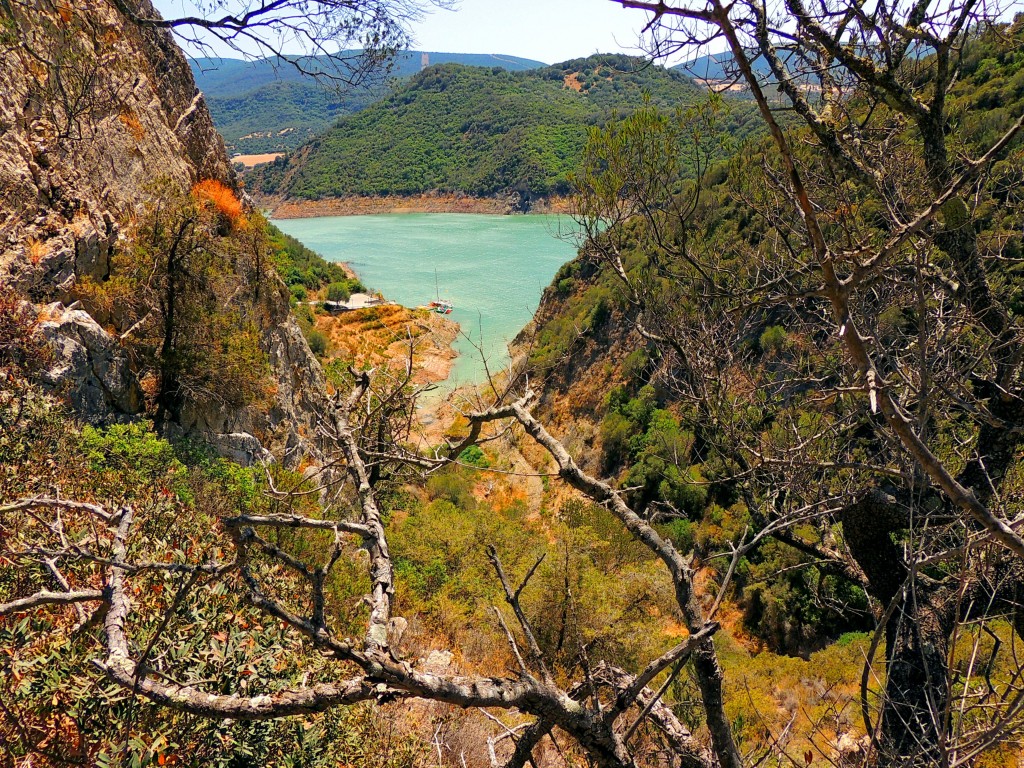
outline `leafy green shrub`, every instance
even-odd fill
[[[462,509],[473,509],[476,505],[476,501],[472,494],[473,479],[472,472],[453,469],[438,472],[432,475],[427,483],[427,491],[432,499],[445,500]]]
[[[621,413],[611,412],[602,421],[600,431],[602,448],[603,462],[606,472],[621,464],[629,457],[629,440],[634,435],[635,425]]]
[[[314,325],[315,321],[314,313],[310,305],[305,304],[294,307],[294,315],[301,328],[308,331]]]
[[[744,624],[779,651],[792,654],[803,653],[812,648],[819,647],[828,639],[851,631],[862,630],[871,623],[867,599],[862,590],[844,579],[822,574],[818,569],[799,567],[803,557],[794,550],[773,540],[764,544],[737,573],[738,603],[743,613]]]
[[[87,425],[83,426],[80,437],[82,454],[92,471],[98,473],[109,472],[121,478],[126,485],[150,483],[155,477],[169,473],[184,471],[184,466],[178,461],[173,447],[157,435],[147,423],[135,422],[127,424],[118,424],[102,429]]]
[[[667,523],[663,526],[665,535],[673,542],[677,550],[684,553],[692,551],[694,544],[695,537],[694,530],[694,525],[690,520],[683,518],[676,518]]]
[[[612,305],[609,297],[605,295],[599,295],[588,316],[586,325],[589,329],[594,330],[600,329],[607,321],[610,318]]]
[[[787,334],[785,330],[782,326],[775,325],[767,328],[761,335],[759,341],[760,350],[764,353],[776,353],[780,351],[785,347],[787,340]]]
[[[602,454],[605,470],[609,471],[633,459],[643,446],[643,437],[648,427],[656,402],[656,394],[651,386],[643,386],[635,397],[631,398],[624,387],[617,387],[609,392],[605,400],[607,414],[601,423]]]
[[[337,302],[345,302],[350,298],[351,294],[346,283],[336,282],[327,286],[327,300]]]
[[[312,329],[306,335],[307,341],[312,352],[319,357],[325,356],[329,347],[329,341],[327,336],[322,332],[316,329]]]
[[[481,468],[487,468],[491,466],[491,463],[480,447],[476,445],[472,445],[461,452],[458,458],[460,462]]]
[[[447,567],[443,559],[437,557],[422,565],[400,556],[395,561],[395,572],[401,578],[416,592],[418,597],[426,599],[430,598],[443,588],[450,578]]]
[[[630,379],[644,381],[646,377],[646,370],[650,363],[650,356],[646,348],[641,347],[630,353],[622,364],[623,375]]]
[[[562,520],[571,528],[578,528],[586,523],[590,505],[581,498],[575,497],[564,502],[561,507],[559,514]]]

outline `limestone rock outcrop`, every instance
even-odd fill
[[[83,420],[94,425],[102,425],[124,420],[140,413],[143,407],[143,392],[126,355],[118,340],[106,331],[84,310],[55,303],[45,308],[37,332],[49,342],[53,350],[53,362],[41,373],[44,384],[66,399]]]
[[[83,309],[63,307],[75,282],[86,276],[102,281],[110,275],[110,260],[137,211],[170,186],[185,190],[200,180],[213,179],[238,190],[235,174],[185,58],[169,31],[137,25],[123,16],[111,0],[84,0],[75,4],[17,3],[9,26],[0,27],[0,244],[0,285],[9,285],[35,303],[46,319],[40,332],[55,345],[55,363],[46,374],[47,385],[64,396],[85,420],[99,424],[131,418],[143,409],[142,391],[119,341]],[[282,290],[260,342],[271,363],[275,394],[270,408],[233,410],[187,404],[176,417],[181,431],[199,434],[230,456],[262,460],[269,446],[279,458],[296,460],[317,452],[311,437],[326,403],[324,375],[289,312],[287,292]]]
[[[131,25],[107,0],[88,0],[73,7],[38,3],[31,10],[21,3],[14,6],[16,33],[26,44],[0,48],[0,193],[0,279],[20,288],[36,299],[61,295],[79,275],[104,276],[108,254],[116,242],[120,225],[140,203],[153,195],[157,180],[184,185],[209,177],[233,185],[235,179],[221,139],[196,87],[186,60],[167,31]]]

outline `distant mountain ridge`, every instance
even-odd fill
[[[728,51],[701,56],[687,62],[673,66],[672,69],[692,78],[699,82],[715,85],[735,82],[737,89],[747,90],[747,86],[736,68],[734,55]],[[781,49],[778,54],[781,61],[799,81],[809,85],[814,83],[816,79],[811,71],[790,53]],[[753,71],[757,74],[762,84],[776,83],[776,80],[766,59],[758,54],[750,63]],[[929,49],[918,45],[910,45],[905,53],[906,57],[917,58],[929,54]],[[863,55],[870,57],[880,57],[885,54],[882,50],[872,46],[863,46]]]
[[[700,81],[711,82],[718,82],[736,78],[735,59],[731,52],[723,52],[699,57],[687,62],[673,66],[672,69]],[[752,69],[760,75],[768,77],[772,74],[766,59],[759,57],[752,62]]]
[[[395,82],[403,82],[426,66],[446,63],[519,71],[547,66],[543,62],[505,54],[479,54],[409,51],[401,51],[396,55],[390,72],[362,86],[340,90],[332,89],[303,75],[287,61],[278,59],[243,60],[237,59],[197,58],[190,60],[197,86],[203,92],[216,125],[231,152],[249,154],[292,150],[329,127],[341,117],[350,114],[387,95]],[[307,67],[316,67],[316,59],[303,63]]]

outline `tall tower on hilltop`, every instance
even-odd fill
[[[429,66],[429,52],[421,52],[421,71]]]

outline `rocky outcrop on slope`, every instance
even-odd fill
[[[68,6],[39,3],[30,9],[15,3],[13,35],[22,43],[0,49],[0,209],[0,277],[38,299],[65,291],[77,276],[103,276],[121,224],[152,193],[158,178],[184,186],[209,177],[233,186],[234,172],[183,55],[167,32],[130,25],[109,2],[98,0]]]
[[[42,374],[42,382],[64,397],[84,421],[97,425],[123,420],[140,413],[143,408],[143,393],[125,352],[116,339],[99,325],[86,311],[73,307],[65,307],[58,302],[45,307],[37,332],[51,344],[54,359]]]
[[[56,347],[55,361],[43,379],[88,421],[99,424],[131,418],[143,409],[142,389],[117,338],[81,309],[60,306],[80,278],[106,279],[122,230],[143,205],[169,186],[185,189],[208,178],[237,189],[233,169],[184,56],[168,31],[138,26],[126,20],[109,0],[86,0],[76,4],[26,3],[3,5],[15,15],[0,26],[0,191],[0,281],[37,303],[44,318],[40,332]],[[287,294],[282,291],[260,342],[270,361],[276,394],[270,409],[234,411],[186,404],[177,418],[182,430],[202,434],[230,456],[261,457],[265,445],[296,460],[316,450],[309,438],[326,403],[323,374],[288,311]]]

